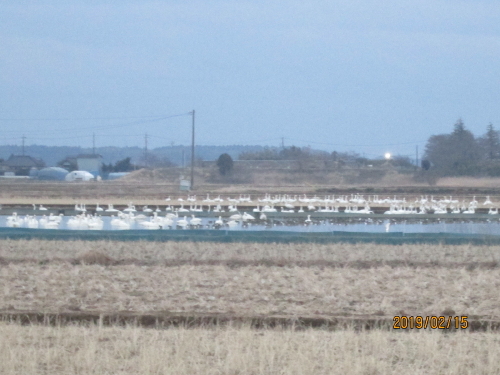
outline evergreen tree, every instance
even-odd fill
[[[487,160],[491,160],[498,159],[500,154],[500,141],[498,132],[494,128],[492,123],[490,123],[487,128],[487,131],[483,140],[485,148],[487,153],[486,158]]]
[[[450,134],[443,134],[431,136],[428,141],[425,151],[425,158],[434,165],[437,173],[442,176],[451,175],[474,175],[480,173],[480,162],[481,156],[479,144],[472,133],[465,128],[463,121],[460,119],[455,123],[453,132]]]
[[[216,163],[219,169],[219,171],[221,175],[225,175],[229,173],[233,168],[233,160],[229,154],[225,153],[224,153],[219,156],[217,163]]]

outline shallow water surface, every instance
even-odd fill
[[[495,218],[483,220],[427,220],[376,219],[366,218],[332,219],[312,220],[311,224],[299,219],[272,219],[265,221],[243,222],[238,220],[232,228],[227,226],[228,219],[224,220],[224,226],[215,225],[216,218],[201,218],[201,224],[195,229],[216,230],[223,229],[236,230],[309,232],[328,232],[335,231],[381,233],[401,232],[406,233],[436,233],[443,232],[447,233],[470,234],[500,235],[500,218]],[[88,226],[82,220],[82,225],[76,227],[69,225],[70,217],[63,217],[58,229],[63,230],[74,229],[89,230]],[[102,230],[121,230],[111,224],[112,217],[102,217]],[[176,223],[185,217],[181,217],[174,220],[172,229],[163,225],[159,230],[188,230],[192,227],[183,228],[177,227]],[[140,220],[129,220],[130,229],[142,229],[147,230]],[[8,216],[0,216],[0,227],[8,227]],[[23,215],[20,226],[24,228],[29,227]],[[31,216],[40,222],[43,216]],[[191,216],[186,215],[186,220],[190,222]],[[149,222],[150,218],[142,221]]]

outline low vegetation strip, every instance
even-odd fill
[[[90,265],[97,264],[109,266],[123,266],[127,265],[146,266],[154,266],[175,267],[187,265],[190,266],[226,266],[230,268],[237,268],[253,266],[284,267],[294,266],[303,267],[340,268],[366,269],[387,266],[393,268],[398,267],[421,268],[466,268],[467,270],[480,269],[491,269],[500,268],[500,263],[495,261],[477,262],[438,262],[434,261],[430,262],[398,261],[394,260],[386,261],[365,261],[359,260],[346,262],[334,261],[323,261],[319,260],[286,262],[280,259],[270,260],[239,260],[235,259],[227,260],[166,260],[161,262],[149,260],[126,259],[118,261],[99,253],[89,253],[75,258],[70,258],[65,260],[57,259],[46,259],[42,260],[30,259],[0,258],[0,264],[4,265],[15,264],[33,264],[44,265],[64,263],[67,262],[73,265]]]
[[[253,330],[249,327],[179,328],[151,330],[132,326],[122,327],[72,326],[45,327],[36,325],[22,326],[15,324],[0,324],[0,373],[7,375],[14,374],[168,374],[185,375],[238,374],[242,375],[265,374],[389,374],[492,374],[500,372],[498,337],[497,333],[460,331],[455,334],[443,334],[438,331],[418,331],[402,334],[380,330],[363,331],[345,330],[333,331],[308,329],[301,331],[282,329]]]
[[[313,316],[249,316],[225,314],[136,313],[130,312],[105,313],[93,312],[78,312],[44,313],[33,311],[0,311],[0,321],[26,325],[40,324],[47,326],[83,325],[114,326],[135,326],[147,328],[165,328],[180,327],[189,328],[236,327],[248,327],[254,329],[284,328],[295,330],[313,329],[330,330],[356,330],[360,331],[378,329],[388,330],[403,329],[408,331],[422,329],[437,329],[442,331],[457,332],[462,329],[472,331],[500,331],[500,319],[485,319],[480,317],[468,316],[466,325],[455,324],[454,317],[449,320],[453,321],[448,328],[443,324],[439,327],[439,319],[435,325],[407,326],[395,328],[395,320],[392,318],[372,316],[325,316],[321,317]],[[445,316],[445,323],[449,316]]]
[[[130,325],[157,328],[180,327],[190,328],[201,327],[209,328],[216,326],[249,327],[255,329],[264,329],[280,327],[301,330],[309,328],[330,329],[392,329],[393,321],[386,318],[367,316],[348,317],[344,316],[337,317],[289,316],[250,316],[223,314],[136,313],[130,312],[105,313],[93,312],[78,312],[44,313],[29,311],[0,311],[0,321],[9,322],[24,325],[39,324],[51,326],[56,326],[78,324],[85,324],[105,326],[125,326]],[[489,326],[486,322],[476,321],[472,324],[472,329],[500,329],[500,322],[489,321]]]
[[[288,266],[300,265],[304,266],[308,264],[318,266],[339,265],[343,267],[369,268],[373,266],[387,265],[392,266],[441,266],[454,265],[471,269],[479,265],[486,268],[493,267],[500,262],[500,245],[483,246],[467,244],[459,245],[430,244],[378,245],[372,243],[296,244],[274,243],[270,244],[248,243],[236,243],[224,244],[209,242],[159,242],[141,241],[137,242],[117,241],[79,241],[25,240],[0,240],[0,265],[18,262],[31,262],[43,264],[62,262],[71,262],[75,264],[99,264],[104,266],[113,264],[162,265],[206,265],[215,264],[266,265]]]

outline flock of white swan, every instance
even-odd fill
[[[158,206],[154,209],[147,206],[138,209],[131,203],[121,211],[108,204],[106,209],[97,203],[95,208],[89,208],[94,214],[87,213],[86,204],[75,204],[77,215],[69,217],[66,223],[67,229],[90,230],[102,230],[105,225],[100,213],[111,214],[110,223],[112,229],[175,229],[200,228],[203,220],[195,216],[197,212],[212,212],[214,228],[226,227],[233,228],[242,223],[253,222],[257,218],[263,221],[267,220],[266,213],[274,212],[289,213],[339,212],[361,214],[374,214],[370,206],[377,205],[390,208],[383,213],[388,215],[407,214],[475,214],[477,207],[488,208],[488,214],[494,215],[498,214],[498,204],[492,202],[488,195],[482,203],[477,202],[475,195],[470,201],[454,199],[450,195],[437,200],[432,196],[422,196],[412,201],[407,201],[405,197],[381,198],[377,195],[370,195],[365,199],[363,195],[355,194],[338,196],[330,195],[321,198],[317,196],[278,194],[278,195],[265,194],[254,203],[249,195],[242,195],[238,198],[228,198],[224,200],[220,195],[212,200],[209,195],[200,202],[195,195],[177,199],[178,203],[175,207],[169,204],[162,209]],[[48,229],[60,229],[64,215],[29,215],[22,217],[14,213],[7,217],[6,226]],[[250,211],[252,205],[257,205],[252,210],[253,215],[246,212],[241,213],[237,204],[242,204]],[[37,206],[33,204],[34,211],[47,211],[48,209],[42,205]],[[309,213],[303,223],[307,225],[313,223]],[[230,212],[230,216],[224,219],[217,213]],[[184,207],[184,202],[189,202],[189,207]],[[168,202],[173,200],[169,197],[164,200]]]
[[[436,199],[432,196],[425,195],[408,202],[405,197],[399,199],[398,196],[381,198],[377,195],[370,195],[366,198],[361,194],[341,195],[335,198],[335,195],[320,197],[316,196],[309,198],[305,195],[296,195],[280,194],[276,195],[267,194],[262,198],[258,198],[257,207],[252,210],[256,213],[275,212],[291,213],[300,212],[331,212],[336,213],[340,212],[362,214],[372,214],[371,205],[389,206],[389,210],[385,211],[384,214],[445,214],[449,213],[456,214],[473,214],[480,205],[475,196],[469,201],[464,198],[461,200],[455,199],[451,196],[446,196],[440,199]],[[219,196],[213,200],[208,196],[202,202],[208,204],[207,211],[225,212],[221,205],[225,200]],[[237,211],[237,203],[253,203],[249,195],[242,195],[239,199],[227,198],[229,211]],[[498,207],[500,203],[493,203],[488,195],[482,204],[483,208],[489,208],[488,214],[498,214]],[[192,206],[185,210],[183,206],[184,198],[177,199],[181,204],[181,211],[203,211],[202,207]],[[197,202],[196,196],[188,196],[187,201]],[[213,209],[209,204],[214,204]]]

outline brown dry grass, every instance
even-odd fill
[[[89,265],[103,265],[105,266],[115,264],[116,262],[114,259],[109,256],[102,253],[94,250],[90,250],[77,257],[76,260],[82,264]]]
[[[500,278],[500,268],[496,265],[500,258],[500,246],[384,245],[362,244],[243,244],[82,241],[0,241],[0,256],[4,265],[0,267],[0,308],[53,312],[74,310],[91,311],[164,311],[201,313],[313,315],[394,315],[403,312],[416,315],[439,314],[451,308],[458,314],[500,318],[499,302],[496,297]]]
[[[478,267],[492,268],[500,264],[500,246],[452,245],[428,244],[378,245],[370,243],[347,244],[343,243],[323,244],[306,243],[300,244],[279,244],[237,243],[225,244],[206,242],[160,242],[140,241],[136,242],[104,241],[60,241],[38,240],[0,240],[0,258],[4,262],[41,262],[45,263],[63,260],[79,264],[82,256],[89,252],[96,252],[111,258],[119,264],[169,265],[198,264],[219,264],[232,266],[245,265],[289,265],[344,266],[362,268],[387,265],[391,266],[450,267],[466,267],[470,269]]]
[[[441,315],[445,309],[452,309],[459,315],[472,315],[484,318],[500,319],[500,302],[497,297],[500,284],[500,269],[483,270],[415,268],[403,267],[392,268],[387,266],[364,269],[343,268],[252,266],[233,268],[226,266],[178,266],[174,267],[129,265],[108,267],[96,265],[74,266],[68,263],[41,266],[34,264],[11,264],[0,268],[0,310],[26,310],[46,312],[59,312],[76,310],[109,312],[118,311],[155,312],[220,313],[242,315],[279,315],[302,316],[363,315],[392,316],[404,313],[411,315]]]
[[[500,284],[500,246],[479,246],[339,244],[241,244],[84,241],[2,240],[0,244],[0,311],[27,310],[45,312],[116,312],[120,311],[199,314],[221,313],[244,316],[313,316],[317,317],[350,316],[389,318],[395,315],[469,315],[469,320],[483,318],[500,319],[498,291]],[[445,334],[437,330],[405,332],[377,330],[372,331],[338,330],[254,330],[244,326],[154,329],[84,326],[49,327],[45,326],[23,326],[0,321],[0,374],[7,374],[304,374],[426,374],[430,373],[475,374],[500,373],[499,333],[458,331]]]
[[[447,177],[439,179],[436,185],[439,186],[451,187],[464,188],[498,188],[500,185],[500,178],[486,177],[481,178],[467,177]]]
[[[307,330],[302,332],[283,330],[255,331],[247,328],[150,330],[141,328],[61,327],[20,326],[0,323],[0,373],[7,375],[16,374],[187,374],[433,374],[489,374],[500,372],[499,337],[493,333],[475,333],[459,332],[447,335],[436,331],[404,333],[386,332],[377,330],[359,333],[351,330],[332,332]]]

